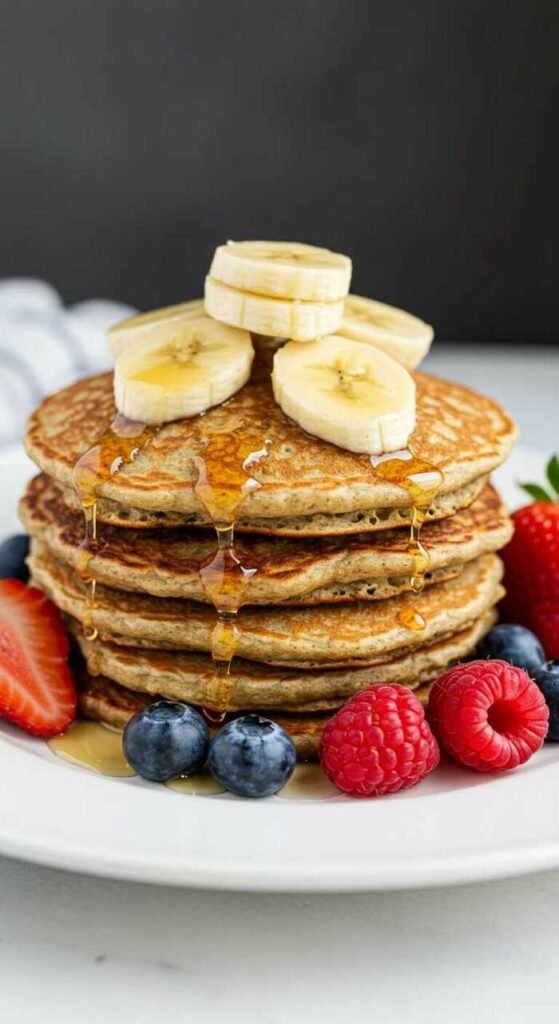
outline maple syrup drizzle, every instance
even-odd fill
[[[122,746],[122,733],[97,722],[89,721],[77,721],[71,725],[67,732],[48,741],[49,748],[59,757],[81,767],[86,767],[100,774],[113,777],[131,777],[136,774],[126,760]]]
[[[425,578],[430,566],[430,557],[420,538],[421,530],[429,510],[442,484],[443,474],[435,465],[414,455],[408,448],[401,451],[371,457],[371,464],[376,475],[388,482],[406,490],[412,509],[412,514],[407,552],[411,556],[412,568],[410,579],[410,587],[415,594],[421,593],[425,585]],[[409,608],[400,613],[399,620],[407,628],[417,631],[424,629],[426,624],[424,618],[414,608]]]
[[[211,652],[215,671],[207,687],[204,703],[204,713],[210,724],[222,723],[228,709],[231,691],[230,669],[238,644],[237,614],[245,600],[248,583],[258,570],[242,565],[234,546],[235,523],[239,507],[249,493],[261,486],[251,474],[251,467],[268,455],[272,441],[261,437],[253,430],[244,430],[242,426],[232,433],[212,435],[202,455],[193,458],[198,477],[194,489],[215,528],[217,539],[217,552],[198,572],[204,591],[216,610],[217,620],[211,637]]]
[[[130,420],[118,413],[108,429],[95,444],[81,456],[74,467],[72,479],[74,488],[85,516],[85,532],[77,565],[77,572],[88,588],[83,622],[84,634],[87,640],[93,641],[99,636],[93,621],[96,604],[96,581],[91,571],[91,562],[99,548],[98,525],[97,521],[98,487],[112,477],[128,462],[134,461],[146,445],[152,440],[159,428]]]
[[[422,631],[426,626],[426,619],[413,607],[411,608],[405,608],[398,614],[398,622],[403,626],[409,630],[416,631]]]

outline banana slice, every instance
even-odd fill
[[[249,293],[225,285],[208,276],[205,283],[205,307],[208,315],[222,322],[268,337],[285,337],[301,342],[310,341],[337,330],[343,315],[343,299],[337,302],[319,303],[307,301],[278,299]]]
[[[212,278],[234,288],[263,296],[319,302],[334,302],[346,297],[349,290],[352,267],[349,257],[323,248],[297,243],[261,241],[230,242],[216,249],[209,273]]]
[[[345,301],[344,315],[341,326],[337,331],[340,335],[375,346],[384,351],[410,370],[415,368],[427,354],[434,336],[433,327],[405,311],[368,298],[350,294]]]
[[[349,451],[372,454],[394,451],[404,448],[415,426],[415,384],[412,377],[400,364],[378,349],[335,335],[322,338],[307,345],[289,342],[275,354],[272,378],[275,398],[284,412],[308,432]]]
[[[158,337],[145,337],[124,348],[115,365],[114,386],[116,404],[120,413],[133,420],[151,424],[158,424],[194,416],[224,401],[241,388],[249,379],[254,352],[249,333],[216,322],[204,315],[181,324],[180,333]]]
[[[129,318],[114,325],[108,331],[109,344],[114,357],[117,358],[129,343],[145,339],[167,341],[172,337],[179,337],[185,323],[192,319],[204,315],[204,299],[197,299],[180,304],[151,311]]]

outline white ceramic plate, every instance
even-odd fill
[[[104,778],[56,759],[43,742],[33,740],[7,725],[0,727],[0,853],[68,869],[128,879],[210,888],[285,891],[341,891],[430,886],[508,876],[559,865],[559,746],[549,745],[521,770],[504,777],[482,776],[451,765],[441,769],[415,789],[382,800],[356,801],[340,797],[288,800],[280,796],[263,801],[244,801],[225,795],[208,797],[179,794],[141,780]],[[0,536],[15,528],[14,503],[29,472],[29,464],[17,451],[0,456],[0,473],[5,497],[0,512]],[[498,482],[511,506],[521,499],[514,482],[517,478],[541,476],[543,456],[535,450],[519,449],[507,468],[498,474]]]

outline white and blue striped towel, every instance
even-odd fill
[[[0,279],[0,446],[9,444],[21,438],[27,416],[43,396],[64,386],[78,377],[108,369],[112,363],[106,337],[106,330],[112,324],[135,313],[129,306],[106,300],[89,300],[65,307],[59,294],[47,282],[31,279]]]

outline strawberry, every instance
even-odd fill
[[[69,644],[58,610],[38,589],[30,588],[17,579],[0,579],[0,715],[27,731],[39,736],[52,736],[65,731],[74,719],[76,712],[76,693],[68,665]]]
[[[559,459],[554,455],[547,465],[547,476],[549,483],[549,491],[537,484],[522,485],[529,495],[535,499],[533,503],[518,510],[512,516],[515,531],[512,539],[502,553],[505,566],[505,585],[507,593],[503,606],[503,616],[510,621],[528,625],[528,616],[531,609],[542,602],[559,603]]]
[[[559,602],[546,601],[537,605],[527,614],[530,627],[536,634],[545,651],[546,658],[550,661],[559,661]]]

